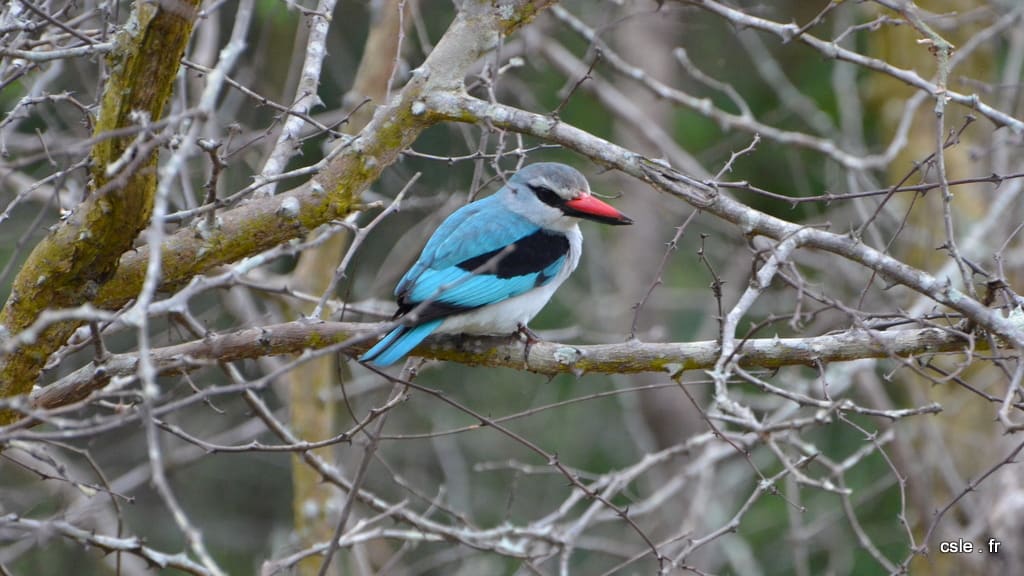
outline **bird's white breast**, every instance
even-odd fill
[[[448,317],[436,332],[449,333],[490,334],[509,334],[515,332],[520,325],[526,325],[547,303],[554,293],[576,268],[580,259],[582,247],[582,236],[579,227],[575,225],[564,231],[569,242],[569,250],[565,263],[553,279],[548,283],[506,300],[467,312]]]

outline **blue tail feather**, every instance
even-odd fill
[[[372,361],[393,343],[396,339],[407,331],[409,327],[399,326],[389,332],[359,358],[359,361],[364,362]]]
[[[442,324],[445,319],[441,318],[413,327],[399,326],[390,332],[374,346],[358,359],[364,362],[370,362],[379,367],[386,367],[400,360]]]

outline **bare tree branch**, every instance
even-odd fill
[[[433,336],[413,352],[424,357],[473,365],[514,368],[540,374],[556,374],[673,372],[712,368],[719,359],[719,345],[716,341],[667,343],[624,342],[619,344],[581,345],[541,342],[533,344],[525,358],[526,345],[517,338],[495,337]],[[380,333],[379,325],[339,322],[316,322],[297,321],[221,334],[212,334],[200,340],[151,350],[149,354],[158,373],[171,374],[194,370],[214,363],[285,354],[297,354],[309,349],[332,348],[354,354],[364,352],[371,344],[366,337]],[[749,339],[742,342],[736,355],[741,366],[767,368],[878,358],[963,352],[967,344],[957,332],[934,328],[889,331],[857,330],[817,337]],[[32,404],[41,408],[55,408],[80,400],[112,379],[133,377],[139,357],[132,354],[114,354],[101,365],[89,365],[33,393]],[[984,350],[984,341],[977,341],[978,350]]]

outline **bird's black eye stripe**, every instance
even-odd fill
[[[540,200],[546,204],[555,207],[559,207],[565,204],[566,200],[549,188],[541,185],[530,185],[531,189]]]

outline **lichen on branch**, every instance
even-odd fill
[[[124,128],[137,128],[137,134],[100,139],[92,149],[89,192],[80,206],[37,245],[15,279],[10,297],[0,312],[0,322],[11,335],[31,325],[43,310],[75,306],[94,299],[98,289],[114,274],[120,256],[131,247],[139,231],[148,224],[156,185],[155,169],[159,139],[146,125],[160,118],[172,91],[180,60],[193,28],[198,0],[178,0],[170,9],[162,3],[138,2],[107,58],[110,69],[94,130],[96,136]],[[47,329],[33,342],[0,361],[0,396],[7,397],[24,393],[31,388],[50,353],[60,347],[77,324],[64,321]],[[0,413],[0,423],[8,423],[13,415]]]

